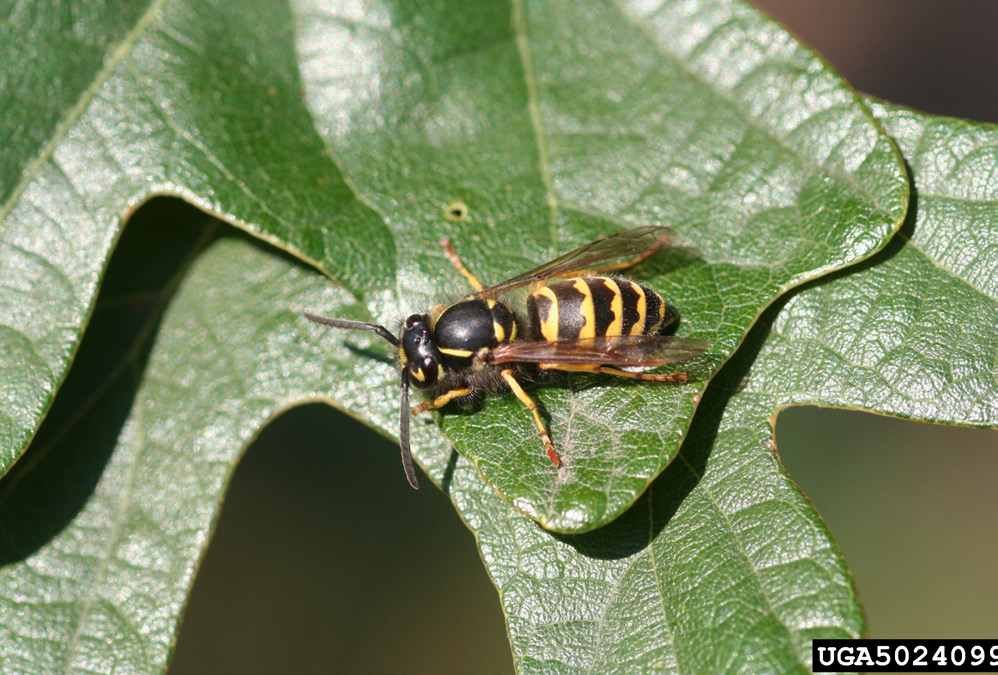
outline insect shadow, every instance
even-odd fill
[[[382,350],[376,350],[369,347],[364,347],[348,342],[344,342],[344,347],[349,350],[352,354],[395,367],[397,366],[396,360],[391,357],[386,355]]]
[[[760,317],[734,355],[713,378],[703,396],[705,404],[698,408],[679,454],[650,485],[644,494],[620,517],[608,524],[591,532],[576,535],[554,534],[555,538],[573,547],[582,555],[596,559],[610,560],[630,557],[646,549],[670,523],[684,501],[703,479],[729,399],[740,391],[770,332],[777,316],[796,295],[834,280],[861,273],[896,256],[909,242],[913,234],[917,217],[917,191],[913,188],[907,216],[899,231],[900,236],[894,236],[885,248],[864,261],[805,283],[777,299]],[[687,362],[692,377],[697,371],[697,360]]]
[[[646,549],[670,523],[684,501],[699,484],[705,474],[728,400],[737,393],[739,385],[747,375],[770,331],[771,323],[780,309],[779,304],[769,308],[739,348],[738,357],[730,359],[714,378],[702,396],[712,402],[698,408],[678,454],[628,510],[612,522],[593,531],[577,535],[553,534],[556,538],[576,549],[582,555],[596,559],[610,560],[630,557]]]

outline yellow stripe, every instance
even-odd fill
[[[647,314],[647,300],[643,288],[637,284],[631,282],[632,289],[638,294],[637,305],[638,320],[630,329],[630,335],[642,335],[644,332],[644,326]]]
[[[470,350],[453,349],[445,348],[437,348],[443,354],[457,358],[467,358],[472,356],[474,352]]]
[[[580,339],[595,338],[595,314],[591,289],[585,279],[581,278],[577,278],[573,283],[573,287],[584,296],[580,306],[580,312],[584,320],[584,323],[578,336]]]
[[[517,336],[517,324],[515,320],[512,324],[511,332],[509,337],[509,341],[511,342],[515,340]]]
[[[605,335],[611,337],[619,336],[621,334],[623,317],[622,302],[622,296],[618,285],[612,278],[602,278],[603,283],[612,291],[614,295],[611,301],[610,310],[614,317],[606,329]]]
[[[439,317],[448,307],[442,304],[438,304],[431,310],[430,317],[430,327],[431,331],[435,330],[436,323]]]
[[[504,342],[505,338],[505,331],[503,327],[500,323],[493,321],[493,328],[496,339],[498,343]]]
[[[533,292],[534,297],[546,297],[550,302],[549,312],[546,319],[541,320],[540,331],[545,340],[550,341],[558,341],[559,316],[558,305],[558,300],[554,292],[548,286],[542,286]]]

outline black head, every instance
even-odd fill
[[[427,389],[435,385],[444,375],[441,356],[432,339],[428,315],[413,314],[405,322],[401,336],[401,352],[402,364],[413,386],[420,389]]]
[[[407,320],[401,339],[394,335],[383,326],[350,320],[322,317],[306,312],[303,316],[316,323],[336,328],[374,332],[400,351],[402,358],[408,363],[413,363],[414,359],[408,356],[408,350],[403,344],[410,331],[410,323],[417,324],[421,321],[426,326],[428,339],[428,327],[425,316],[414,315]],[[408,480],[413,488],[418,489],[419,485],[412,462],[409,435],[409,394],[410,368],[404,367],[401,373],[401,391],[400,442],[403,465]],[[419,334],[418,329],[412,336],[418,352]]]

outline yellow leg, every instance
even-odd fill
[[[433,401],[425,402],[412,408],[412,414],[416,415],[427,410],[436,409],[442,407],[454,399],[462,397],[471,393],[471,388],[462,388],[449,391],[437,397]]]
[[[478,279],[466,269],[456,252],[448,240],[444,239],[441,243],[449,260],[468,281],[475,291],[481,291],[484,287]]]
[[[685,382],[690,380],[688,373],[679,373],[667,374],[632,372],[622,370],[606,366],[594,365],[576,365],[552,363],[540,363],[539,368],[545,370],[558,370],[572,372],[581,372],[600,373],[640,380],[662,382]]]
[[[536,425],[539,431],[546,451],[549,458],[555,467],[561,468],[563,464],[550,439],[548,432],[538,411],[536,404],[524,390],[515,378],[511,369],[504,369],[500,373],[518,399],[531,411]]]

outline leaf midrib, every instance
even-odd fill
[[[559,201],[553,187],[548,150],[547,136],[540,111],[537,85],[527,32],[524,0],[512,0],[512,14],[515,42],[521,59],[527,93],[527,108],[534,132],[535,144],[538,155],[539,169],[548,207],[548,217],[549,237],[551,244],[552,257],[558,253],[557,220],[557,213],[559,206]]]

